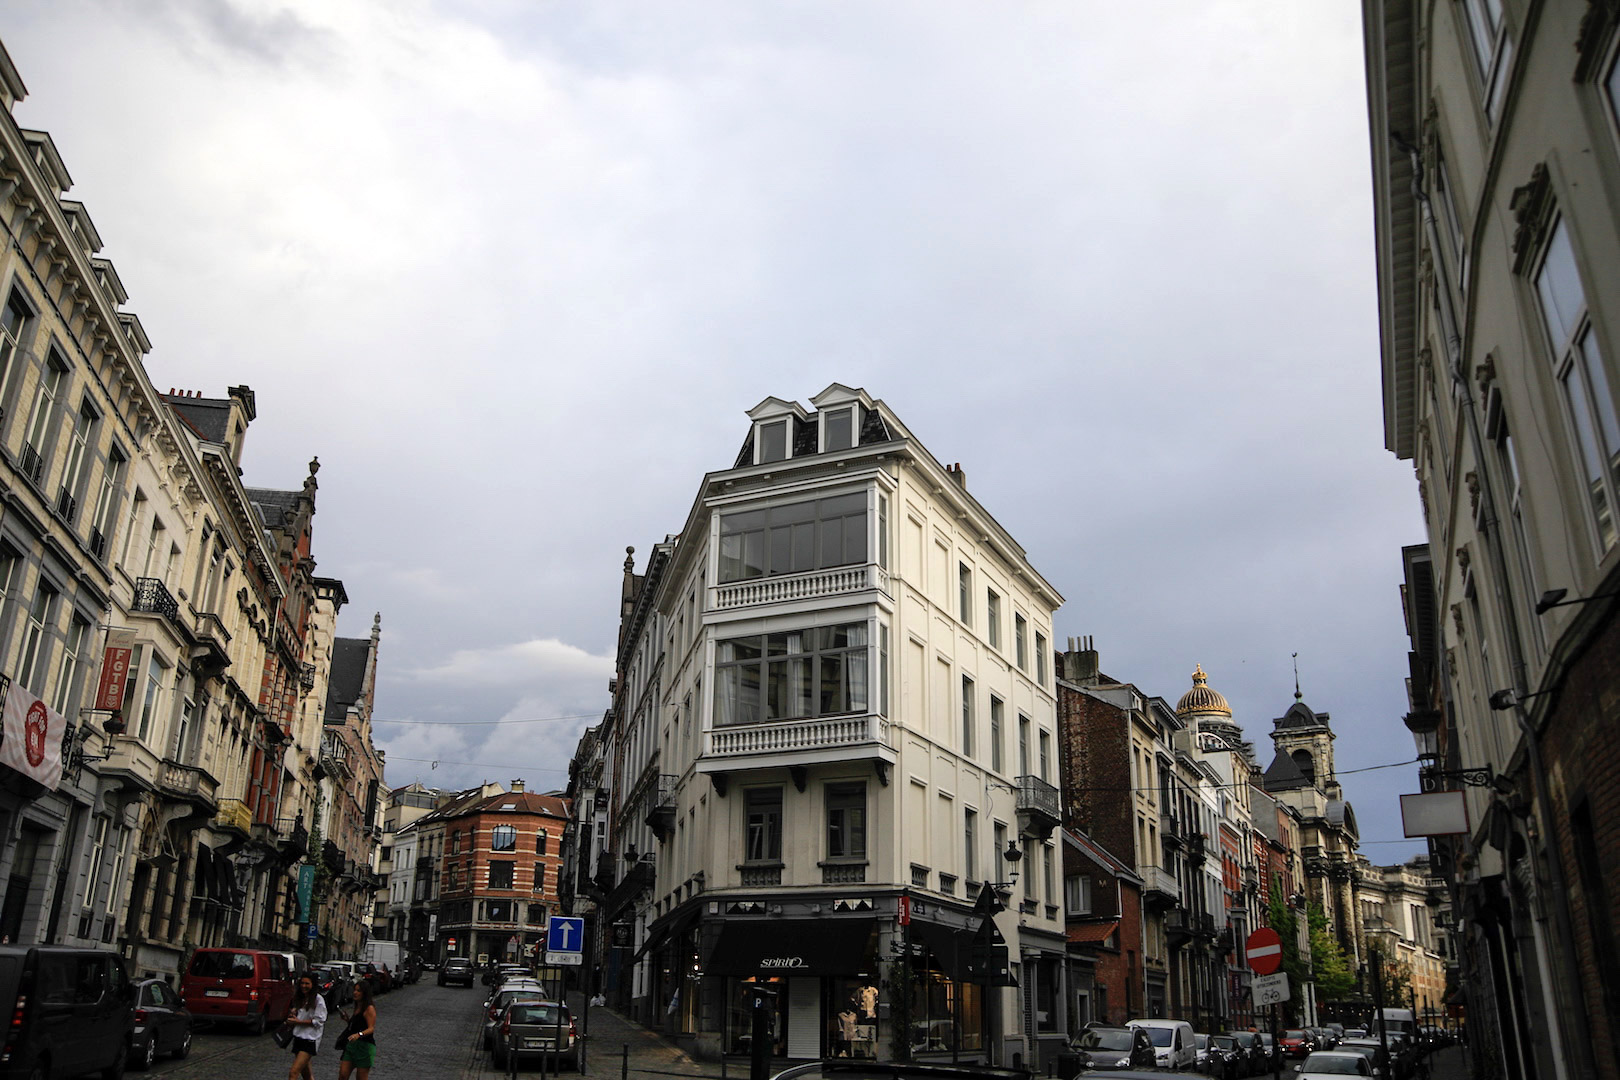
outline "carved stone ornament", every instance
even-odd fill
[[[1446,650],[1446,659],[1450,677],[1454,680],[1457,678],[1457,668],[1455,648],[1449,646]],[[1453,611],[1457,610],[1454,606]]]
[[[1582,82],[1601,77],[1603,70],[1603,59],[1608,53],[1607,46],[1620,22],[1620,0],[1588,0],[1588,8],[1579,27],[1575,44],[1578,59],[1574,74],[1574,81]]]
[[[1474,376],[1482,392],[1487,389],[1496,376],[1496,371],[1493,355],[1487,354],[1475,368]]]
[[[1429,504],[1426,483],[1420,474],[1417,481],[1418,492],[1423,514],[1426,520],[1429,516]]]
[[[1471,554],[1467,544],[1456,549],[1456,556],[1460,569],[1466,574],[1469,569],[1471,561]],[[1468,475],[1472,477],[1473,473]]]
[[[1537,163],[1529,181],[1514,191],[1509,205],[1515,216],[1516,225],[1512,247],[1514,256],[1513,273],[1524,274],[1532,259],[1540,250],[1553,216],[1554,205],[1549,172],[1544,163]]]
[[[1480,485],[1477,472],[1471,471],[1465,474],[1465,481],[1470,497],[1470,510],[1472,515],[1477,516],[1479,511],[1480,493]],[[1466,569],[1467,563],[1467,547],[1459,549],[1458,556]]]
[[[1456,636],[1460,641],[1464,636],[1462,609],[1460,604],[1451,604],[1450,610],[1454,623]],[[1452,664],[1453,673],[1455,673],[1455,665],[1454,658],[1448,658]]]

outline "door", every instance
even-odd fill
[[[822,1055],[822,1033],[820,980],[816,978],[800,977],[788,979],[787,1057],[799,1059],[819,1059]]]
[[[41,834],[38,830],[25,825],[22,829],[14,857],[3,904],[0,908],[0,932],[7,943],[19,943],[23,918],[35,867]]]

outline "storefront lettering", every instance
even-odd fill
[[[761,959],[761,967],[766,969],[785,968],[803,968],[808,967],[802,957],[770,957]]]

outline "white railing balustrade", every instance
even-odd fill
[[[885,592],[889,591],[889,572],[875,563],[861,566],[849,566],[733,582],[715,586],[715,610],[725,610],[758,605],[840,595],[874,589]]]
[[[708,733],[708,754],[715,756],[736,756],[802,750],[815,750],[871,744],[889,746],[889,720],[876,714],[736,725],[717,728]]]

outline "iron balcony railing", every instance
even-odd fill
[[[1023,813],[1029,813],[1043,817],[1054,823],[1061,820],[1061,801],[1059,789],[1036,775],[1021,775],[1016,778],[1016,811]]]
[[[31,443],[25,443],[22,448],[19,460],[19,471],[33,483],[37,485],[41,483],[43,476],[44,461],[39,451]]]
[[[136,582],[133,609],[138,612],[159,614],[173,622],[178,623],[178,603],[160,578],[140,577]]]

